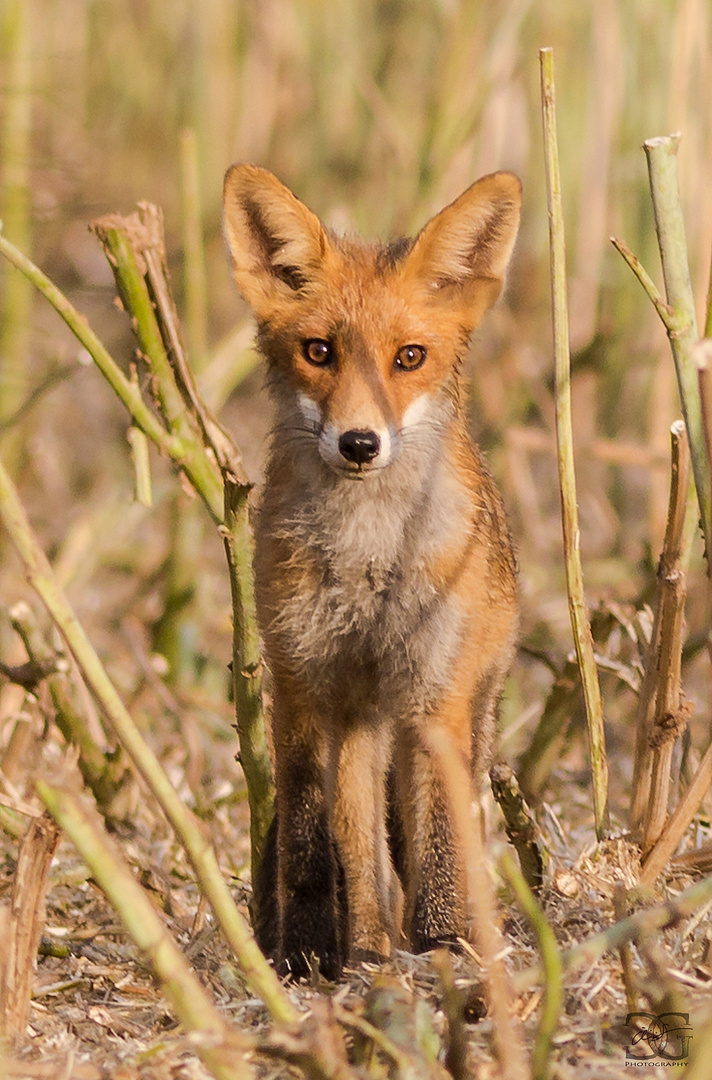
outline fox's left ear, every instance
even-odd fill
[[[521,205],[521,183],[514,174],[499,172],[481,178],[438,214],[422,229],[406,259],[404,268],[409,275],[414,274],[431,293],[449,303],[469,309],[475,323],[495,301],[500,293],[518,230]]]
[[[325,231],[318,218],[275,177],[265,169],[246,164],[235,164],[228,170],[224,183],[224,224],[232,261],[233,274],[239,291],[252,308],[258,318],[267,318],[274,307],[287,301],[322,273],[330,248]]]

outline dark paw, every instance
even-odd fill
[[[307,977],[315,973],[317,968],[320,975],[329,980],[338,979],[346,958],[346,949],[336,897],[315,896],[313,892],[306,895],[294,896],[283,915],[282,935],[280,944],[278,970],[283,975],[291,974],[294,979]]]
[[[303,950],[286,950],[284,957],[277,963],[277,971],[280,976],[285,977],[291,976],[295,980],[306,978],[313,980],[318,976],[330,981],[337,981],[342,972],[344,959],[337,949],[323,949],[319,951],[302,949]]]

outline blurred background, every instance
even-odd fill
[[[669,427],[680,411],[666,336],[647,298],[608,240],[622,236],[659,282],[660,273],[642,141],[680,130],[679,168],[698,318],[703,321],[710,263],[712,147],[712,11],[708,0],[578,0],[357,0],[0,0],[0,208],[5,234],[45,270],[83,313],[127,372],[135,350],[127,317],[117,309],[112,274],[87,223],[107,211],[129,212],[143,199],[164,209],[170,269],[193,363],[205,396],[235,436],[252,479],[259,483],[269,419],[261,364],[251,348],[251,322],[231,283],[221,232],[221,183],[226,166],[239,159],[269,167],[331,226],[382,238],[413,231],[481,174],[501,168],[518,172],[524,183],[524,221],[505,297],[477,334],[470,356],[472,425],[502,485],[520,555],[524,647],[504,703],[510,753],[525,746],[571,645],[562,561],[554,440],[547,223],[539,103],[538,48],[554,47],[570,290],[574,410],[584,572],[591,605],[614,615],[605,643],[613,664],[605,689],[613,748],[619,747],[618,799],[624,801],[636,657],[626,618],[650,598],[664,525],[669,477]],[[190,715],[203,733],[231,740],[226,668],[230,653],[230,602],[221,543],[200,507],[153,454],[154,507],[135,503],[126,414],[55,314],[12,269],[0,266],[0,453],[20,484],[25,504],[63,583],[124,696],[148,726],[166,705],[155,684],[166,686],[183,735]],[[706,601],[700,541],[689,590],[690,657],[704,640]],[[29,595],[24,578],[6,540],[0,539],[2,605]],[[0,650],[7,663],[23,656],[4,613],[0,615]],[[705,716],[707,676],[692,665],[687,690]],[[0,689],[0,725],[17,705],[14,687]]]

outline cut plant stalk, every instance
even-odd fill
[[[144,401],[139,386],[126,377],[84,319],[46,275],[0,234],[0,252],[38,288],[74,333],[130,413],[134,424],[183,471],[203,500],[215,524],[225,527],[224,475],[246,492],[248,487],[236,446],[200,401],[181,348],[178,322],[165,275],[164,249],[158,208],[142,206],[143,217],[131,216],[128,229],[125,220],[114,215],[105,226],[107,246],[115,241],[115,248],[108,251],[109,260],[117,276],[126,284],[119,287],[125,298],[134,297],[139,313],[133,313],[144,355],[151,356],[155,378],[164,378],[161,392],[167,408],[176,415],[182,434],[168,430]],[[266,751],[252,762],[249,748],[265,745],[263,714],[261,708],[250,713],[255,728],[240,751],[249,794],[252,774],[260,778],[254,785],[261,795],[256,819],[265,831],[255,839],[254,853],[256,866],[273,812],[273,791],[270,762]],[[252,593],[252,539],[246,498],[241,502],[239,530],[245,546],[230,564],[232,594],[242,597],[239,618],[252,636],[256,622]],[[234,662],[233,679],[245,680],[244,694],[254,702],[260,673],[240,657]],[[133,250],[130,237],[139,243],[139,255]],[[142,267],[152,286],[149,294]],[[170,342],[170,353],[166,349],[164,338]],[[192,419],[186,413],[192,407]],[[156,311],[161,315],[160,328]]]
[[[273,785],[262,710],[262,670],[252,571],[253,539],[249,516],[248,498],[250,487],[236,445],[202,403],[182,346],[180,328],[167,277],[161,210],[149,204],[141,204],[138,214],[125,219],[115,214],[94,224],[113,269],[121,295],[135,317],[137,336],[158,384],[159,398],[177,419],[179,411],[185,413],[197,435],[205,458],[219,463],[224,490],[224,505],[219,528],[225,538],[233,604],[233,678],[240,757],[247,785],[251,819],[252,872],[255,877],[274,810]]]
[[[20,845],[9,908],[9,922],[5,929],[2,952],[6,953],[0,966],[2,978],[0,985],[0,1026],[10,1044],[18,1042],[26,1030],[32,993],[32,982],[36,970],[37,954],[45,918],[45,900],[51,862],[60,839],[59,830],[48,813],[31,821]]]
[[[163,564],[161,614],[152,627],[152,643],[154,651],[164,656],[169,664],[165,679],[174,686],[183,686],[194,679],[198,663],[194,634],[190,627],[196,610],[195,599],[200,575],[201,545],[204,521],[199,507],[176,489],[170,504],[169,547]],[[188,353],[192,369],[197,373],[205,366],[207,346],[206,290],[198,175],[197,144],[194,130],[187,129],[180,134],[180,160],[183,254],[183,279],[185,303],[185,322]]]
[[[498,804],[503,815],[508,838],[517,852],[522,874],[529,889],[536,891],[540,889],[543,883],[544,873],[549,860],[549,855],[544,844],[541,832],[531,811],[525,800],[513,771],[506,762],[496,762],[490,770],[490,779],[495,800]]]
[[[677,156],[680,134],[648,139],[644,144],[648,167],[652,200],[668,305],[673,310],[677,331],[669,336],[676,369],[682,407],[687,428],[694,476],[707,552],[712,552],[712,491],[710,485],[710,469],[705,448],[698,380],[691,351],[698,338],[694,298],[690,278],[684,225],[677,178]]]
[[[0,516],[21,559],[30,583],[42,600],[77,662],[84,678],[103,710],[105,717],[149,789],[153,793],[184,846],[196,874],[243,972],[246,981],[256,995],[262,999],[275,1020],[293,1023],[297,1015],[274,973],[259,950],[245,922],[236,907],[219,869],[213,848],[205,839],[198,824],[171,784],[150,747],[137,729],[55,578],[51,567],[32,530],[13,483],[0,461]]]
[[[191,1042],[204,1065],[217,1080],[241,1080],[255,1075],[245,1058],[226,1046],[229,1028],[204,990],[197,976],[159,918],[154,905],[134,877],[128,865],[102,826],[100,819],[83,804],[77,793],[65,785],[59,787],[39,780],[37,792],[57,823],[67,834],[91,870],[94,878],[116,910],[133,940],[145,955],[158,978],[168,999],[186,1031],[193,1036]]]
[[[645,852],[655,843],[661,833],[667,814],[671,778],[670,769],[674,744],[687,725],[689,708],[681,698],[680,686],[684,606],[686,594],[685,572],[682,566],[683,548],[686,542],[685,525],[689,523],[688,498],[690,461],[687,439],[682,421],[672,426],[672,471],[668,517],[662,553],[658,569],[658,625],[653,636],[659,638],[657,654],[650,657],[657,671],[654,720],[648,735],[650,766],[649,799],[642,830],[642,847]],[[640,768],[642,782],[646,774],[644,766]]]
[[[647,272],[623,241],[612,237],[612,242],[636,276],[653,303],[665,327],[673,356],[690,448],[694,481],[707,552],[711,551],[712,523],[712,491],[710,487],[710,467],[705,444],[698,377],[692,354],[698,337],[694,299],[690,279],[684,226],[677,179],[677,158],[680,136],[676,134],[647,140],[644,145],[647,160],[658,242],[662,263],[666,294],[664,299]],[[690,552],[686,548],[683,553],[683,565],[688,566]],[[707,320],[712,329],[712,313],[708,310]],[[695,537],[693,532],[687,539],[688,547]]]
[[[608,793],[608,768],[606,755],[602,703],[591,630],[584,590],[580,548],[572,431],[570,357],[566,285],[565,240],[557,142],[553,50],[545,47],[539,51],[541,72],[541,90],[548,203],[555,373],[556,425],[564,550],[568,599],[574,641],[584,694],[592,777],[595,830],[599,840],[606,836],[609,826]]]

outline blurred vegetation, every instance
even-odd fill
[[[472,353],[472,421],[504,488],[522,563],[523,629],[529,645],[560,666],[571,644],[563,576],[554,445],[547,233],[536,49],[555,48],[562,181],[567,230],[574,374],[573,392],[584,571],[591,600],[637,602],[649,596],[664,528],[669,469],[669,427],[680,411],[666,336],[648,301],[607,240],[612,233],[625,239],[659,280],[658,259],[642,141],[680,129],[680,176],[692,274],[702,324],[712,233],[712,112],[707,106],[712,78],[712,11],[707,0],[586,0],[571,6],[552,0],[215,0],[3,0],[0,4],[0,211],[7,237],[22,246],[86,315],[128,373],[135,349],[126,317],[114,307],[114,280],[87,222],[106,211],[128,211],[142,198],[163,205],[174,288],[183,305],[206,399],[218,407],[243,451],[249,474],[258,481],[270,419],[245,309],[234,293],[221,238],[221,179],[228,164],[241,158],[269,167],[332,226],[382,236],[413,230],[482,173],[506,167],[523,177],[525,196],[523,227],[506,297],[479,332]],[[195,709],[225,730],[230,597],[218,538],[196,520],[189,494],[177,496],[165,462],[154,457],[154,508],[134,504],[126,416],[53,313],[37,298],[16,300],[13,272],[2,267],[0,282],[0,452],[20,480],[26,505],[64,585],[129,703],[161,667],[153,650],[169,657],[180,710]],[[506,713],[532,727],[552,673],[532,659],[517,666]],[[186,274],[183,253],[193,243],[195,201],[201,204],[206,282]],[[1,542],[0,588],[7,603],[26,597],[26,587],[5,542]],[[705,624],[699,550],[688,615],[693,632]],[[9,663],[16,642],[0,620],[0,647]],[[178,642],[166,634],[166,613],[177,613]],[[0,694],[0,724],[8,708],[6,687]],[[633,708],[631,691],[622,691],[628,717]]]

